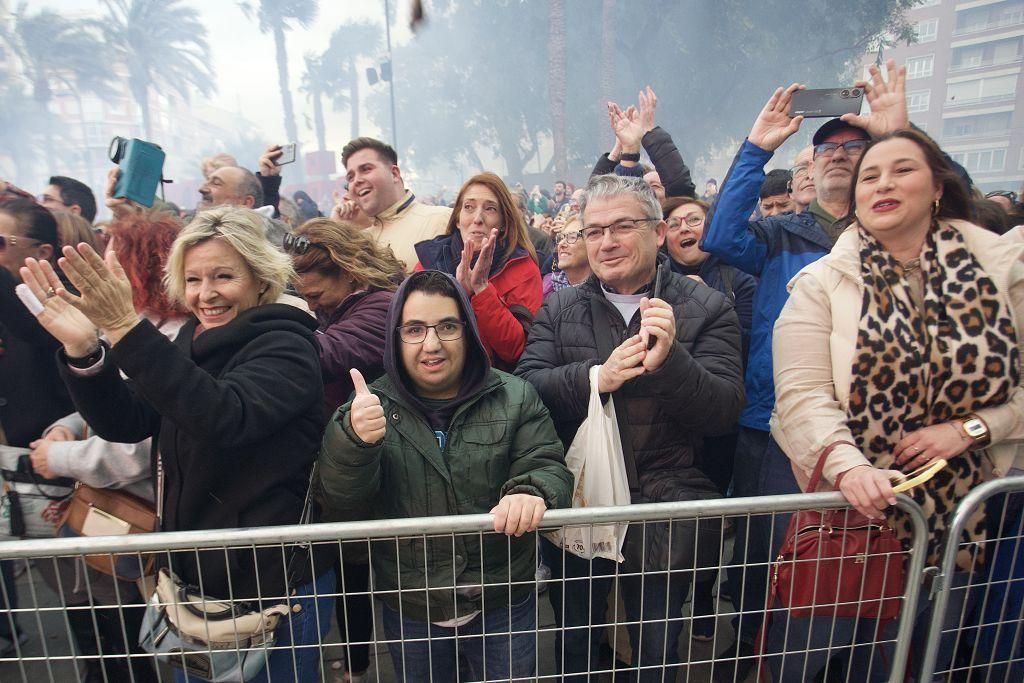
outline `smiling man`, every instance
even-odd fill
[[[383,621],[397,680],[450,680],[463,659],[472,680],[533,679],[536,657],[535,538],[524,534],[535,531],[547,509],[570,505],[572,478],[564,463],[563,450],[545,407],[529,383],[491,368],[469,299],[454,278],[438,271],[420,271],[412,275],[398,288],[389,310],[384,354],[385,376],[367,386],[358,371],[351,371],[356,393],[328,424],[320,457],[320,473],[328,519],[394,518],[493,513],[495,534],[406,539],[373,546],[374,585],[384,604]]]
[[[582,236],[593,275],[581,285],[551,293],[536,318],[516,372],[533,384],[550,411],[563,443],[569,446],[587,415],[590,368],[599,364],[599,391],[614,396],[633,503],[712,499],[720,496],[710,479],[695,466],[696,446],[704,435],[721,433],[734,425],[743,401],[739,320],[728,297],[694,280],[672,272],[667,257],[658,252],[669,230],[654,192],[640,177],[592,176],[580,200]],[[622,566],[608,559],[584,560],[542,540],[543,552],[554,579],[548,589],[559,631],[555,648],[557,668],[571,682],[588,680],[584,672],[597,669],[601,629],[585,627],[605,623],[606,598],[617,574],[624,597],[635,664],[645,667],[638,677],[641,682],[675,678],[661,667],[679,664],[677,643],[683,624],[678,618],[693,572],[651,573],[669,562],[654,546],[669,539],[638,527],[627,532]],[[718,559],[717,531],[701,522],[707,537],[677,526],[671,536],[673,569],[693,568]]]
[[[440,206],[429,206],[417,201],[415,195],[405,187],[395,150],[390,145],[369,137],[361,137],[349,141],[342,150],[342,162],[345,167],[349,194],[364,213],[372,219],[372,225],[368,229],[378,243],[391,247],[396,257],[404,262],[407,272],[411,272],[418,260],[414,245],[444,233],[451,213],[451,208]]]

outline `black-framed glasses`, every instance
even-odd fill
[[[461,321],[448,320],[432,325],[415,323],[398,326],[399,337],[402,342],[408,344],[419,344],[425,341],[429,330],[433,329],[440,341],[455,341],[462,337],[466,324]]]
[[[621,219],[613,224],[601,226],[588,226],[582,229],[582,236],[588,242],[599,242],[603,237],[606,230],[614,237],[619,236],[625,236],[643,229],[644,225],[651,222],[657,222],[661,220],[660,218],[637,218],[635,219]]]
[[[1009,200],[1014,205],[1017,201],[1018,196],[1014,191],[998,190],[987,193],[985,196],[986,199],[990,199],[994,197],[1003,197]]]
[[[705,217],[697,214],[692,214],[685,217],[676,217],[670,218],[667,222],[669,230],[675,231],[681,229],[684,223],[690,227],[698,227],[705,221]]]
[[[563,242],[570,245],[575,244],[579,239],[583,237],[583,230],[578,230],[576,231],[572,231],[560,232],[554,236],[554,243],[557,245]]]
[[[283,238],[282,246],[286,252],[301,255],[306,253],[313,244],[305,235],[297,235],[293,233],[286,233]]]
[[[814,146],[813,155],[816,158],[820,156],[832,156],[839,147],[843,148],[847,155],[852,156],[859,156],[864,150],[870,141],[862,139],[853,139],[842,143],[832,142],[825,142]]]
[[[6,250],[7,246],[17,246],[23,239],[32,242],[38,245],[43,243],[42,241],[34,238],[26,237],[22,237],[11,235],[0,234],[0,251]]]

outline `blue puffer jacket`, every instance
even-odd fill
[[[831,250],[832,241],[809,212],[783,214],[752,221],[748,220],[756,205],[760,187],[765,177],[764,167],[773,155],[748,141],[744,141],[723,184],[699,248],[760,279],[754,295],[750,350],[745,375],[747,405],[738,422],[743,426],[767,432],[769,419],[774,403],[774,388],[772,362],[772,336],[774,325],[788,297],[787,284],[796,273]]]

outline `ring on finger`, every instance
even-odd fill
[[[46,291],[46,298],[53,298],[55,295],[55,291],[53,287],[49,287]]]

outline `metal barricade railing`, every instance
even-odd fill
[[[972,490],[959,504],[949,524],[946,546],[932,586],[931,614],[919,680],[949,680],[1005,682],[1024,681],[1024,529],[1022,525],[1022,505],[1024,501],[1024,477],[1011,476],[987,482]],[[974,513],[984,507],[987,539],[973,546],[975,553],[985,553],[973,571],[957,571],[958,554],[968,552],[963,536]]]
[[[286,599],[259,588],[260,572],[285,571],[292,548],[305,543],[316,551],[302,557],[311,577],[322,567],[346,568],[368,562],[385,572],[368,577],[345,576],[314,584],[306,611],[312,631],[326,634],[334,618],[324,600],[341,602],[334,629],[348,631],[289,645],[287,640],[229,649],[237,654],[262,649],[269,653],[273,680],[342,680],[329,665],[314,673],[321,660],[373,658],[376,680],[396,680],[395,664],[404,662],[406,672],[427,662],[423,680],[542,679],[586,680],[588,674],[616,675],[627,669],[641,680],[754,680],[761,662],[798,662],[799,677],[814,678],[808,656],[842,670],[861,647],[882,652],[886,670],[874,673],[893,681],[903,680],[916,610],[925,556],[926,524],[921,510],[908,496],[898,496],[898,508],[912,519],[913,539],[898,561],[907,563],[902,617],[866,642],[843,640],[836,619],[814,617],[829,636],[816,643],[793,637],[795,618],[775,620],[784,626],[780,645],[761,658],[743,649],[725,656],[734,620],[762,620],[773,554],[757,561],[732,562],[730,527],[767,517],[771,529],[783,528],[789,512],[846,508],[838,492],[548,511],[540,530],[629,522],[625,563],[576,558],[535,534],[524,550],[544,559],[552,577],[517,575],[476,576],[472,567],[521,567],[523,549],[494,535],[491,514],[90,538],[63,538],[0,542],[0,559],[25,561],[26,572],[17,583],[19,605],[0,613],[0,620],[33,632],[34,642],[14,644],[14,652],[0,657],[0,681],[81,681],[89,670],[105,680],[174,680],[175,671],[138,649],[134,640],[146,600],[135,584],[106,580],[77,560],[87,555],[155,553],[162,564],[218,558],[225,563],[261,558],[256,577],[227,575],[228,592],[210,599],[242,598],[265,607]],[[719,588],[709,610],[698,608],[696,584]],[[484,616],[445,611],[445,604],[475,604]],[[699,620],[714,619],[709,641],[694,639]],[[761,597],[742,608],[726,597],[745,592]],[[771,530],[766,547],[777,549],[783,539]],[[244,595],[241,586],[256,579],[256,595]],[[742,582],[726,591],[726,575],[738,576]],[[369,624],[370,634],[354,637],[358,623]],[[91,626],[95,643],[81,642]],[[313,669],[301,657],[312,653]],[[213,575],[198,578],[212,585]],[[7,581],[0,581],[7,600]]]

